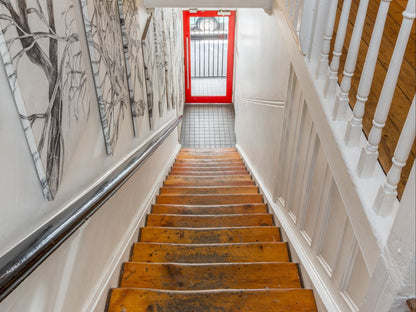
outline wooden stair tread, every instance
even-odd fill
[[[227,243],[241,243],[264,242],[281,242],[280,232],[278,227],[272,226],[261,226],[259,227],[239,227],[235,228],[231,227],[223,228],[186,228],[154,227],[145,227],[141,229],[140,238],[140,242],[154,242],[180,244],[204,244]]]
[[[207,187],[193,187],[189,186],[187,187],[162,187],[160,190],[160,194],[258,194],[259,192],[258,187],[252,186],[235,186],[231,187],[227,186]]]
[[[202,172],[198,171],[182,171],[178,172],[174,171],[173,172],[171,171],[169,175],[189,176],[202,176],[200,175],[207,176],[221,176],[226,175],[230,176],[235,175],[244,175],[249,174],[247,170],[239,170],[237,171],[215,171],[211,172],[207,171]]]
[[[212,227],[227,227],[250,226],[269,226],[273,225],[273,219],[271,214],[265,213],[261,214],[243,214],[221,215],[217,216],[215,215],[194,215],[190,216],[188,215],[166,214],[148,214],[146,226],[169,227],[193,227],[197,228]]]
[[[229,214],[260,213],[266,213],[267,209],[266,204],[245,204],[223,205],[181,205],[159,204],[155,204],[152,208],[152,214],[174,214],[201,215],[205,215],[212,214],[214,215]]]
[[[202,205],[206,204],[209,205],[234,204],[257,203],[263,203],[263,198],[261,194],[245,194],[241,195],[233,194],[225,194],[221,195],[156,195],[156,204],[173,204]]]
[[[212,170],[221,170],[229,168],[232,169],[246,169],[246,167],[244,164],[236,163],[229,163],[231,164],[221,165],[217,165],[213,164],[211,165],[195,165],[179,164],[175,164],[172,166],[172,170],[183,170],[194,169],[207,171]]]
[[[171,175],[167,176],[166,180],[187,181],[208,181],[212,180],[229,181],[252,181],[251,175],[247,174],[245,175],[231,175],[225,176],[227,175],[221,176],[203,176],[205,175],[197,176],[189,176]]]
[[[227,244],[178,244],[156,243],[144,243],[140,242],[134,244],[133,253],[131,262],[164,262],[187,263],[214,263],[256,262],[289,262],[288,252],[286,243],[277,242],[255,243]]]
[[[122,288],[120,289],[112,289],[108,312],[119,312],[121,311],[132,312],[233,312],[237,311],[242,312],[317,312],[312,290],[300,289],[287,289],[251,290],[215,290],[193,291],[168,291],[147,289]]]
[[[212,179],[214,180],[203,180],[191,181],[181,180],[183,181],[177,180],[165,180],[163,184],[163,186],[196,186],[200,187],[217,186],[254,186],[255,182],[250,179],[238,181],[237,180],[231,181],[233,180],[216,180]]]
[[[291,263],[252,263],[248,264],[244,263],[232,264],[190,264],[156,263],[140,263],[130,262],[124,264],[123,273],[120,287],[149,288],[155,289],[178,290],[196,290],[219,289],[249,289],[272,288],[301,288],[298,269],[297,264]]]
[[[317,312],[312,290],[302,289],[298,266],[290,262],[288,245],[281,241],[280,229],[274,225],[273,215],[269,213],[263,198],[237,150],[233,148],[218,149],[182,149],[165,180],[146,220],[146,226],[140,229],[139,242],[134,244],[130,262],[124,263],[120,287],[111,291],[107,312],[234,312],[267,312],[272,311]]]

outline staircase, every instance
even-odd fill
[[[235,148],[221,149],[182,149],[153,206],[152,212],[148,215],[146,227],[142,228],[139,242],[135,243],[130,262],[124,264],[120,287],[111,291],[108,312],[162,312],[247,311],[303,311],[317,311],[312,291],[302,288],[297,265],[290,262],[287,244],[281,241],[279,228],[274,225],[272,215],[268,213],[262,197]]]

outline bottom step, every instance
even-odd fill
[[[257,311],[262,312],[313,312],[317,311],[312,291],[304,289],[266,290],[220,290],[198,291],[163,291],[159,290],[126,288],[124,289],[113,289],[111,295],[108,312],[219,312],[232,312],[236,311],[243,312],[253,312]]]

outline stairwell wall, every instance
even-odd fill
[[[323,85],[314,79],[317,55],[322,39],[322,19],[311,26],[312,40],[308,58],[301,52],[287,18],[281,11],[285,1],[276,1],[272,16],[267,16],[265,12],[238,10],[235,98],[237,146],[257,180],[289,243],[293,259],[300,262],[305,287],[313,288],[320,311],[397,311],[405,311],[405,294],[414,293],[414,285],[406,275],[413,276],[414,250],[414,235],[406,235],[414,231],[414,217],[405,222],[400,216],[414,214],[414,180],[409,180],[407,198],[400,203],[400,212],[396,218],[397,204],[388,218],[377,216],[369,203],[376,194],[372,191],[384,182],[385,177],[382,171],[371,181],[358,181],[351,170],[350,160],[354,155],[343,147],[343,128],[333,123],[327,112],[331,106],[322,94]],[[324,1],[319,2],[319,16],[326,16]],[[274,103],[280,103],[281,108],[265,106]]]
[[[74,1],[80,44],[86,69],[88,94],[91,100],[88,121],[78,141],[72,147],[72,158],[66,159],[65,169],[58,193],[52,202],[44,199],[40,185],[10,87],[3,62],[0,59],[0,148],[0,194],[2,198],[0,208],[0,257],[37,230],[41,226],[63,211],[89,190],[95,186],[106,176],[163,130],[182,113],[183,103],[175,109],[164,109],[163,116],[155,104],[153,111],[153,128],[150,129],[148,112],[146,108],[139,130],[139,135],[134,137],[130,107],[128,106],[119,126],[118,140],[112,156],[107,156],[105,147],[92,70],[88,54],[87,39],[84,31],[80,1]],[[92,311],[96,303],[102,312],[109,286],[116,286],[118,278],[111,278],[112,270],[116,270],[118,276],[120,259],[128,257],[131,238],[137,239],[137,227],[145,210],[149,208],[150,202],[178,148],[178,131],[173,131],[167,140],[135,175],[90,221],[85,224],[10,295],[0,305],[0,311]],[[141,0],[133,0],[137,6],[140,36],[144,29],[148,15]],[[172,51],[178,51],[183,58],[183,52],[180,48]],[[177,95],[182,95],[184,90],[178,90]],[[158,82],[152,81],[157,88]],[[178,77],[178,82],[184,77]]]

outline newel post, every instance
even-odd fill
[[[347,109],[349,100],[349,93],[351,86],[351,80],[355,70],[356,66],[357,59],[360,46],[362,34],[366,16],[368,4],[369,0],[362,0],[359,2],[359,6],[355,22],[351,40],[349,45],[347,57],[344,68],[343,77],[340,88],[341,88],[340,92],[336,98],[335,104],[333,112],[333,120],[339,120],[344,118],[346,114]]]
[[[416,128],[416,121],[415,98],[414,97],[398,142],[395,150],[391,168],[388,173],[384,185],[380,187],[379,191],[374,204],[374,209],[381,215],[388,215],[391,211],[394,201],[397,196],[397,186],[400,180],[402,169],[406,164],[408,158],[415,138]]]
[[[353,115],[351,120],[348,125],[345,140],[346,144],[356,146],[358,146],[362,132],[362,120],[365,110],[365,104],[368,98],[373,79],[382,38],[387,15],[391,0],[382,0],[380,3],[377,16],[373,30],[363,69],[360,80],[356,97],[357,100],[354,106]]]
[[[414,20],[416,16],[416,0],[409,0],[406,9],[403,13],[403,19],[399,33],[387,73],[379,99],[375,113],[372,128],[369,135],[366,147],[362,150],[359,161],[357,170],[359,177],[372,177],[378,157],[378,147],[381,140],[382,130],[388,117],[389,112],[400,71],[405,51],[407,45]]]
[[[332,38],[334,27],[337,9],[338,0],[331,0],[330,7],[329,6],[327,21],[324,32],[323,37],[322,47],[320,55],[319,60],[317,71],[317,79],[325,79],[328,69],[330,45]]]
[[[329,73],[327,77],[324,93],[325,97],[331,96],[331,97],[335,95],[336,88],[338,79],[338,74],[340,63],[340,56],[342,55],[342,51],[345,39],[347,28],[351,5],[352,0],[344,0],[340,18],[337,31],[333,52],[333,57],[330,66]]]

